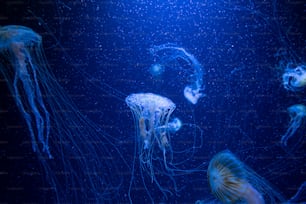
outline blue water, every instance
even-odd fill
[[[286,109],[295,104],[306,104],[305,91],[293,92],[287,90],[283,87],[282,76],[288,64],[305,65],[306,30],[305,25],[305,6],[302,1],[204,1],[200,0],[192,1],[77,1],[69,2],[57,0],[53,2],[31,1],[20,3],[6,1],[0,9],[0,25],[21,25],[29,27],[42,36],[44,51],[52,72],[59,83],[84,116],[101,127],[101,131],[112,137],[111,151],[116,159],[112,161],[121,180],[115,187],[119,189],[104,202],[119,203],[133,202],[138,203],[194,203],[198,200],[204,200],[204,203],[217,202],[209,189],[206,172],[210,159],[217,153],[229,148],[238,158],[271,184],[272,188],[279,192],[288,200],[296,194],[302,183],[306,181],[305,152],[305,120],[287,145],[296,147],[288,151],[280,143],[290,124],[290,117]],[[58,203],[55,191],[47,189],[53,187],[47,181],[44,166],[33,151],[27,125],[17,108],[13,98],[6,85],[5,78],[1,75],[0,88],[0,106],[1,164],[1,181],[0,201],[12,203],[31,202]],[[188,174],[181,175],[176,171],[170,171],[171,175],[158,174],[158,169],[164,172],[163,163],[157,163],[156,179],[173,194],[169,193],[165,196],[156,182],[151,182],[151,176],[142,174],[135,149],[139,141],[137,137],[132,113],[124,100],[131,93],[149,92],[165,96],[177,104],[171,118],[179,118],[185,126],[170,137],[174,155],[173,161],[180,169],[191,170]],[[179,59],[165,66],[163,71],[157,75],[152,74],[150,68],[153,64],[160,63],[157,57],[151,55],[150,48],[168,43],[184,49],[195,57],[201,65],[203,76],[204,95],[194,105],[184,98],[184,86],[194,83],[194,72],[187,62]],[[301,192],[293,202],[306,202],[305,193]],[[80,203],[90,202],[97,203],[96,199],[81,197]],[[155,149],[157,158],[163,158],[162,152],[157,145]],[[48,164],[56,169],[56,162],[47,159]],[[136,160],[135,171],[132,171],[132,162]],[[57,145],[51,142],[50,151],[52,155],[52,145]]]

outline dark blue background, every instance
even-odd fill
[[[194,123],[203,129],[203,146],[196,154],[189,167],[208,162],[213,155],[225,149],[229,149],[260,175],[269,181],[287,198],[294,195],[301,183],[306,180],[305,153],[305,144],[292,155],[288,155],[279,145],[280,138],[286,132],[290,119],[286,109],[293,104],[305,103],[305,93],[290,93],[283,88],[281,78],[285,66],[288,62],[299,63],[305,62],[305,5],[300,1],[198,1],[91,1],[61,1],[46,1],[2,2],[0,8],[0,25],[16,24],[27,26],[42,35],[44,49],[52,69],[61,84],[84,114],[103,127],[105,131],[118,140],[117,148],[125,155],[128,162],[132,161],[135,139],[132,115],[123,98],[131,93],[142,92],[151,92],[166,96],[175,102],[177,107],[173,114],[178,117],[185,123]],[[47,201],[37,188],[44,180],[44,174],[32,175],[24,172],[39,172],[40,167],[29,144],[29,137],[26,126],[6,88],[4,81],[1,81],[0,119],[1,123],[1,162],[5,167],[1,176],[5,182],[1,182],[1,202],[36,202]],[[206,97],[202,98],[195,106],[188,103],[183,96],[183,89],[187,82],[187,75],[176,69],[169,69],[159,78],[153,78],[148,71],[154,60],[147,49],[165,43],[175,43],[195,56],[205,69],[204,81]],[[167,202],[192,203],[197,200],[211,197],[207,183],[205,170],[177,180],[186,188],[180,197],[173,197]],[[177,145],[189,140],[187,131],[183,129],[178,142],[174,137],[171,141]],[[116,201],[128,201],[125,193],[128,188],[128,178],[122,187],[122,193]],[[147,199],[146,195],[140,190],[139,194],[133,193],[135,202]],[[163,201],[154,185],[152,191],[157,201]],[[22,190],[9,188],[12,186],[21,186]]]

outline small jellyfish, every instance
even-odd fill
[[[249,204],[264,204],[266,199],[270,198],[271,203],[275,203],[276,200],[283,201],[282,196],[276,192],[269,186],[265,180],[258,175],[252,170],[244,164],[229,151],[223,151],[215,155],[211,160],[208,167],[207,173],[208,181],[210,188],[212,192],[218,199],[224,203],[235,203],[241,201],[243,201]]]
[[[192,71],[192,74],[190,74],[191,83],[185,86],[184,91],[184,95],[187,100],[192,104],[196,104],[201,97],[206,96],[203,92],[204,88],[203,81],[203,70],[202,66],[199,62],[193,55],[189,53],[183,48],[170,44],[162,44],[162,45],[151,47],[150,51],[153,56],[158,56],[159,58],[160,63],[157,65],[152,65],[152,67],[159,66],[170,66],[170,63],[176,61],[180,62],[179,61],[181,60],[187,63],[187,65],[191,67]]]
[[[164,125],[157,128],[160,130],[163,129],[166,131],[170,131],[168,132],[174,133],[178,131],[182,127],[182,123],[180,119],[179,118],[175,118],[167,124],[167,126]]]
[[[288,66],[285,70],[285,72],[282,77],[283,81],[284,88],[291,91],[295,92],[302,91],[306,86],[306,66],[304,65],[300,65],[294,68],[288,68]]]
[[[296,104],[291,106],[287,108],[290,118],[289,128],[287,129],[286,133],[282,136],[281,141],[282,146],[286,149],[288,148],[288,140],[293,137],[301,126],[304,121],[304,119],[306,115],[306,106],[301,104]],[[293,147],[289,148],[292,150],[296,148],[297,146],[300,141],[298,141],[298,143],[293,145]]]
[[[150,71],[149,69],[151,75],[154,77],[157,77],[163,74],[165,70],[165,67],[161,64],[153,64],[152,66],[151,64]]]
[[[170,143],[170,134],[179,130],[182,125],[180,120],[176,118],[169,122],[171,115],[177,106],[169,99],[165,97],[151,93],[140,93],[136,94],[131,94],[125,99],[126,103],[132,111],[134,118],[137,132],[136,136],[138,143],[137,147],[138,153],[134,155],[134,165],[135,167],[135,158],[139,158],[141,176],[148,174],[151,178],[151,182],[156,184],[163,194],[170,193],[168,189],[162,187],[155,175],[157,171],[160,175],[164,170],[167,171],[166,175],[169,175],[172,180],[171,172],[167,165],[166,154],[167,149],[171,150]],[[154,165],[154,161],[160,165],[159,161],[163,161],[164,166],[160,169]],[[130,196],[134,175],[134,167],[133,169],[129,193]],[[158,151],[156,145],[162,153],[161,157],[158,156]],[[146,189],[152,201],[153,201],[148,189]],[[144,176],[142,178],[143,182],[146,188]],[[130,200],[132,203],[131,197]]]

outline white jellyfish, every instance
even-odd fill
[[[305,65],[301,65],[294,68],[287,68],[286,67],[285,72],[282,77],[283,81],[283,84],[285,88],[286,89],[294,92],[301,91],[306,87],[306,67]]]

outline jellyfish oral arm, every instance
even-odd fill
[[[201,92],[200,94],[200,90],[199,88],[193,89],[192,87],[188,86],[186,86],[184,90],[184,95],[187,100],[193,104],[196,104],[200,98],[204,96]]]
[[[145,122],[145,118],[141,117],[140,116],[139,122],[139,126],[140,136],[142,137],[144,144],[144,149],[149,149],[150,145],[150,137],[147,130],[146,131],[147,127]]]
[[[245,184],[247,185],[245,190],[242,195],[243,199],[249,204],[265,204],[265,202],[261,194],[254,188],[249,184]]]

